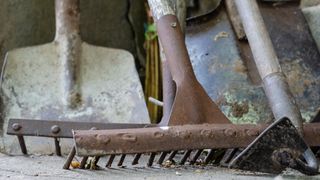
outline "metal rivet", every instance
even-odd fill
[[[18,123],[14,123],[12,126],[12,128],[14,131],[18,131],[22,128],[20,124]]]
[[[99,142],[104,143],[102,144],[107,144],[112,140],[110,138],[103,135],[99,135],[97,138]]]
[[[200,134],[206,137],[209,137],[211,133],[211,131],[209,130],[202,130],[201,129]]]
[[[161,132],[157,132],[159,131],[155,132],[154,133],[154,137],[159,138],[163,137],[165,135]]]
[[[178,25],[177,24],[176,22],[173,22],[169,25],[172,25],[170,26],[174,28]]]
[[[137,141],[137,137],[135,135],[131,134],[123,134],[122,136],[122,140],[124,140],[130,142],[136,142]]]
[[[235,136],[236,135],[236,131],[233,129],[225,129],[224,132],[225,135],[228,136]]]
[[[57,125],[53,125],[51,128],[51,132],[54,134],[56,134],[60,132],[60,127]]]

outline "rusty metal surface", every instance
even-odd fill
[[[222,7],[216,10],[213,14],[209,14],[205,19],[198,19],[198,22],[190,21],[189,20],[186,32],[186,42],[191,61],[197,78],[208,94],[219,106],[225,115],[234,123],[247,123],[266,122],[271,121],[272,117],[268,108],[262,88],[253,84],[248,73],[248,68],[240,55],[237,45],[237,39],[234,34],[226,13]]]
[[[312,120],[317,111],[317,108],[320,107],[320,70],[319,72],[320,64],[320,55],[315,42],[311,34],[307,23],[299,7],[299,2],[289,2],[273,8],[271,3],[261,3],[260,5],[261,11],[273,44],[280,62],[283,71],[287,78],[291,90],[296,100],[302,114],[303,119],[308,122]]]
[[[288,167],[295,169],[305,174],[312,175],[318,174],[318,165],[315,161],[310,161],[310,156],[306,156],[307,152],[311,152],[310,148],[306,144],[293,124],[290,119],[286,118],[281,119],[272,124],[265,130],[244,150],[230,163],[229,167],[245,170],[252,171],[279,174]],[[316,158],[313,156],[314,160]]]
[[[48,120],[37,120],[15,119],[10,119],[8,125],[7,134],[12,135],[32,136],[47,137],[69,138],[73,138],[72,130],[88,130],[93,128],[96,129],[117,129],[138,128],[151,127],[156,125],[148,124],[135,124],[129,123],[131,124],[121,123],[106,123],[84,122],[77,122]]]
[[[82,131],[74,131],[74,136],[77,152],[78,155],[83,156],[91,155],[124,154],[156,152],[164,152],[178,150],[214,149],[215,148],[238,148],[248,146],[268,125],[262,125],[244,124],[240,125],[228,124],[202,124],[200,125],[188,125],[176,126],[156,127],[132,129],[112,130]],[[309,146],[320,146],[320,140],[319,136],[320,130],[320,123],[315,123],[313,124],[305,124],[303,128],[304,130],[304,139]]]
[[[173,125],[209,123],[227,123],[229,121],[220,110],[215,103],[211,100],[195,77],[193,70],[185,44],[184,39],[180,26],[176,17],[172,15],[165,15],[157,21],[157,28],[159,37],[166,57],[168,61],[171,74],[176,86],[175,98],[173,104],[170,116],[169,125]]]
[[[312,121],[313,122],[320,122],[320,110],[318,110],[317,114],[315,116]]]
[[[211,14],[204,18],[193,21],[189,21],[186,31],[186,42],[194,70],[197,78],[208,94],[219,106],[226,116],[234,123],[249,123],[272,122],[272,113],[268,107],[268,103],[264,94],[259,76],[255,66],[249,45],[245,42],[238,41],[233,31],[228,18],[223,7],[217,9]],[[320,106],[320,79],[319,62],[320,56],[316,46],[297,2],[290,2],[273,5],[273,3],[263,3],[259,2],[260,10],[264,19],[273,44],[283,70],[288,79],[289,86],[293,94],[296,99],[304,120],[308,122],[312,119]]]
[[[280,119],[284,117],[288,117],[293,123],[300,132],[301,130],[303,121],[301,114],[289,87],[287,80],[283,73],[277,56],[270,37],[263,19],[257,2],[255,1],[251,2],[250,0],[239,0],[235,2],[235,3],[247,37],[254,59],[257,68],[260,76],[263,82],[263,88],[268,100],[269,106],[272,110],[274,117],[276,120]]]
[[[242,23],[239,16],[238,12],[236,8],[235,3],[233,0],[226,0],[225,3],[226,10],[231,23],[236,35],[239,40],[244,39],[245,39],[246,36],[244,31]]]

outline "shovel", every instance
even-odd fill
[[[69,121],[108,123],[149,123],[149,118],[144,100],[142,89],[135,66],[133,56],[127,51],[118,49],[99,47],[87,44],[81,40],[79,28],[80,13],[79,12],[79,0],[55,0],[56,26],[56,34],[53,42],[39,46],[29,47],[13,50],[7,53],[3,67],[1,77],[1,96],[3,103],[2,109],[3,129],[3,136],[0,144],[1,150],[7,153],[14,154],[20,152],[18,142],[15,137],[5,135],[8,122],[10,118]],[[48,154],[54,149],[53,144],[44,138],[42,139],[29,137],[25,139],[30,153],[35,153]],[[69,149],[72,143],[62,146]]]
[[[260,12],[256,1],[246,0],[237,0],[235,3],[243,24],[244,29],[250,45],[259,74],[262,80],[264,90],[275,118],[277,121],[270,126],[258,137],[241,153],[230,163],[230,167],[253,171],[257,171],[271,173],[281,173],[286,167],[290,167],[306,174],[311,175],[317,174],[319,165],[316,158],[309,147],[305,143],[302,137],[304,135],[303,131],[302,116],[291,92],[285,76],[281,69],[279,62]],[[279,164],[274,162],[280,162]]]
[[[154,19],[157,24],[157,32],[166,57],[175,87],[175,94],[171,111],[170,112],[170,117],[166,117],[161,120],[168,125],[197,124],[208,123],[228,123],[230,122],[220,110],[216,104],[212,101],[198,81],[195,76],[185,44],[183,33],[173,10],[167,1],[148,0],[149,4],[152,10]]]

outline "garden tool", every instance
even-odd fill
[[[307,174],[318,174],[318,163],[313,153],[303,140],[299,135],[303,136],[302,123],[302,116],[296,104],[285,77],[282,71],[267,30],[265,26],[256,1],[246,0],[237,0],[235,3],[251,48],[258,71],[262,80],[264,90],[275,118],[277,121],[266,129],[262,134],[231,162],[228,166],[246,170],[258,171],[272,173],[280,173],[287,167],[293,168]]]
[[[291,129],[287,122],[292,123],[287,118],[283,118],[277,121],[267,129],[268,125],[264,124],[242,124],[238,125],[232,124],[228,121],[224,121],[217,119],[217,117],[204,121],[197,122],[197,116],[191,115],[189,111],[186,111],[182,108],[189,108],[190,97],[195,107],[193,113],[204,113],[201,108],[196,108],[200,105],[193,100],[197,94],[189,94],[183,104],[179,102],[179,106],[174,107],[177,103],[178,94],[185,89],[178,89],[186,86],[183,78],[176,78],[177,74],[181,74],[185,72],[183,77],[191,79],[189,74],[190,70],[187,62],[189,61],[188,55],[175,55],[184,52],[185,46],[179,31],[179,26],[172,10],[165,1],[150,0],[149,3],[154,13],[155,19],[157,23],[158,33],[175,85],[175,96],[172,109],[167,118],[163,117],[165,123],[161,123],[156,127],[151,127],[134,129],[130,128],[126,129],[98,130],[85,131],[79,130],[73,132],[75,143],[75,148],[72,156],[76,154],[85,158],[89,156],[100,156],[111,155],[105,167],[110,167],[116,156],[121,154],[120,163],[117,164],[123,165],[123,161],[127,154],[136,154],[132,164],[136,164],[143,153],[148,153],[150,156],[147,166],[151,166],[156,157],[157,153],[161,153],[158,159],[159,165],[166,160],[172,160],[179,150],[185,152],[178,163],[182,165],[191,157],[190,163],[194,163],[204,149],[212,149],[205,159],[216,153],[221,149],[238,148],[245,148],[261,134],[265,136],[264,130],[268,131],[275,127],[283,127]],[[306,124],[302,127],[307,145],[314,146],[320,143],[316,130],[319,128],[319,124]],[[173,117],[175,107],[177,112],[184,112],[180,114],[182,121],[177,123]],[[305,150],[306,144],[297,149],[298,154],[303,154]],[[297,133],[294,130],[287,130],[294,135]],[[193,80],[188,81],[194,84]],[[199,118],[206,118],[204,115]],[[66,163],[67,167],[71,163]],[[163,105],[166,106],[166,100]],[[178,67],[178,71],[174,69]]]
[[[173,10],[167,1],[148,1],[153,14],[154,19],[157,24],[157,32],[167,60],[170,73],[174,82],[174,98],[171,110],[167,115],[165,111],[164,116],[159,124],[159,127],[166,127],[169,125],[198,124],[213,123],[217,124],[222,123],[231,123],[224,115],[217,106],[210,98],[195,77],[193,70],[184,41],[184,36],[182,32],[178,21]],[[77,155],[85,155],[87,151],[79,147],[76,142]],[[186,151],[180,163],[183,164],[191,154],[191,151]],[[163,152],[159,161],[158,161],[161,165],[166,155],[170,152]],[[148,165],[152,165],[153,160],[156,154],[152,153]],[[134,160],[133,164],[136,164],[141,155],[142,154],[137,154]],[[173,158],[177,152],[173,150],[168,158]],[[115,155],[110,156],[111,162],[113,161]],[[164,80],[172,81],[167,76]],[[165,102],[164,106],[171,106]],[[77,136],[75,136],[75,141],[78,142]],[[107,167],[112,164],[107,162]],[[198,153],[203,152],[200,149]],[[164,92],[168,92],[166,88]],[[171,88],[168,93],[171,93]]]
[[[184,37],[181,31],[179,23],[172,8],[169,6],[167,1],[150,0],[149,2],[155,21],[157,24],[157,30],[160,41],[163,48],[176,89],[175,95],[168,125],[196,124],[205,123],[228,123],[229,121],[220,110],[217,106],[210,98],[195,77],[193,70],[184,41]]]
[[[17,140],[12,136],[5,135],[9,119],[29,119],[43,121],[62,121],[60,125],[65,126],[62,122],[97,123],[141,123],[150,123],[148,114],[143,95],[142,89],[136,69],[133,56],[125,50],[101,47],[90,45],[81,40],[79,28],[80,13],[79,8],[79,0],[55,0],[56,32],[54,41],[47,44],[13,50],[7,53],[1,75],[1,87],[3,126],[3,136],[1,140],[1,147],[3,152],[14,154],[18,153]],[[27,137],[25,143],[30,153],[51,154],[52,144],[46,139]],[[16,121],[9,127],[22,133],[26,130],[32,128],[32,123]],[[62,128],[56,126],[45,129],[50,136],[51,132],[59,132]],[[64,147],[69,149],[72,144],[69,140]],[[73,129],[70,123],[67,129]],[[31,134],[37,134],[36,128]]]

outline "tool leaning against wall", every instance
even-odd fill
[[[29,128],[27,119],[39,120],[39,124],[45,124],[40,120],[59,121],[60,126],[53,128],[54,124],[48,124],[42,127],[47,135],[52,136],[62,133],[64,126],[63,122],[88,123],[150,123],[144,99],[141,84],[135,66],[133,57],[128,51],[117,49],[100,47],[87,44],[81,40],[79,24],[80,17],[79,0],[55,0],[56,18],[56,34],[54,42],[43,45],[18,49],[11,51],[7,53],[1,77],[1,95],[3,102],[2,113],[4,121],[3,130],[4,134],[1,138],[1,147],[3,151],[12,154],[19,154],[19,146],[16,137],[6,135],[9,119],[21,119],[10,125],[9,130],[22,133]],[[50,154],[54,148],[51,141],[45,139],[28,137],[25,143],[30,153]],[[72,143],[60,141],[65,149],[69,149]],[[73,125],[69,123],[68,128],[71,132]],[[54,134],[52,128],[60,130]],[[56,144],[60,143],[55,139]],[[20,136],[19,141],[23,141]]]

